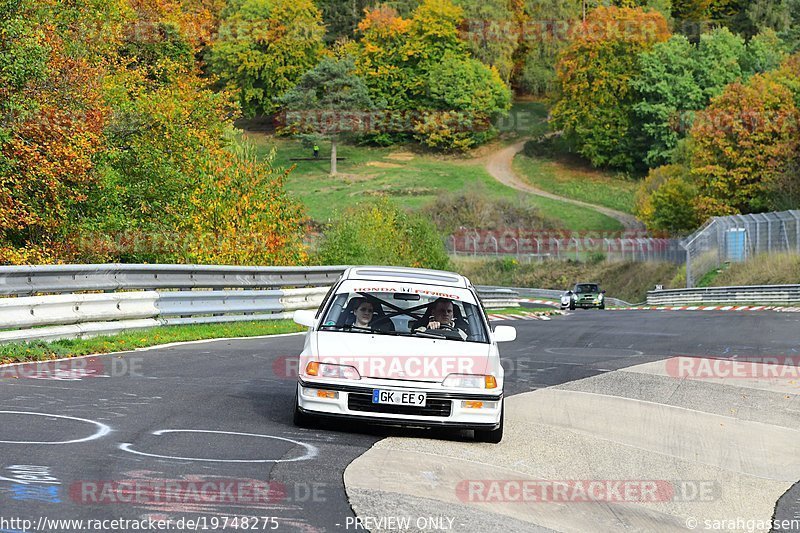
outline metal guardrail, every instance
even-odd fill
[[[0,342],[28,340],[44,340],[101,334],[118,333],[122,331],[168,325],[289,318],[293,310],[316,308],[321,302],[329,287],[320,287],[277,290],[181,291],[148,291],[93,294],[68,294],[0,299],[0,324],[4,328],[22,328],[0,332]]]
[[[567,291],[563,290],[537,289],[535,288],[508,287],[495,287],[483,287],[478,291],[485,289],[493,288],[494,289],[505,289],[514,291],[521,297],[539,299],[548,299],[560,304],[560,297]],[[617,298],[607,297],[606,302],[608,305],[622,307],[627,307],[633,305]]]
[[[478,295],[485,309],[499,309],[511,307],[519,307],[519,293],[512,289],[499,287],[475,287]]]
[[[119,333],[124,331],[168,325],[278,319],[289,318],[294,310],[317,308],[328,289],[344,270],[345,266],[303,267],[264,267],[108,264],[104,265],[61,265],[0,267],[0,297],[0,326],[0,342],[47,340]],[[511,307],[519,305],[519,294],[516,289],[497,287],[478,287],[479,296],[487,308]]]
[[[13,266],[0,268],[0,295],[10,296],[31,295],[47,293],[70,293],[84,291],[112,291],[142,289],[146,290],[163,289],[224,289],[228,288],[271,289],[295,287],[331,285],[347,267],[341,266],[297,267],[272,267],[189,265],[100,264],[94,265],[67,265]]]
[[[776,285],[774,286],[744,286],[662,290],[658,291],[649,291],[647,297],[647,305],[674,305],[712,303],[742,303],[795,305],[800,304],[800,285]]]

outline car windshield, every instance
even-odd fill
[[[599,292],[599,288],[597,284],[578,284],[575,291],[577,293],[595,293]]]
[[[401,336],[444,339],[462,342],[488,343],[484,314],[470,290],[405,283],[382,283],[370,286],[362,281],[357,283],[345,282],[331,299],[320,326],[320,330],[339,331],[354,333],[372,333]]]

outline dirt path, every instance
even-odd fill
[[[617,220],[628,230],[645,230],[644,224],[632,215],[608,208],[560,196],[537,188],[520,179],[513,170],[513,160],[517,153],[521,152],[526,141],[521,141],[494,153],[488,157],[486,165],[487,170],[494,179],[514,189],[550,199],[566,202],[583,207],[589,208]]]

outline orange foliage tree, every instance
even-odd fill
[[[636,119],[634,114],[635,94],[631,81],[639,73],[638,58],[640,53],[649,49],[656,43],[666,41],[670,35],[665,18],[659,12],[646,12],[641,9],[606,7],[599,7],[591,11],[584,23],[576,26],[569,45],[564,51],[557,66],[557,75],[562,95],[552,111],[554,123],[575,146],[578,152],[597,166],[632,168],[636,165],[636,137],[632,135]]]

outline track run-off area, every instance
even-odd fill
[[[505,437],[499,445],[474,443],[469,432],[371,427],[359,424],[324,423],[311,430],[292,425],[297,356],[302,349],[303,335],[195,342],[66,361],[0,367],[0,531],[135,531],[160,522],[164,530],[328,532],[335,531],[796,531],[800,526],[800,379],[792,378],[800,357],[800,313],[648,310],[616,311],[580,310],[546,320],[516,320],[517,340],[500,346],[506,372]],[[743,360],[756,361],[742,373],[730,370]]]

